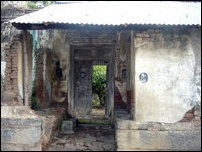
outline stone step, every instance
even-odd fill
[[[119,109],[117,110],[116,111],[116,116],[118,119],[122,119],[131,120],[132,118],[131,113],[130,115],[126,109]]]
[[[124,114],[128,114],[128,111],[124,109],[120,109],[122,110],[116,110],[116,113]]]
[[[64,134],[70,134],[74,133],[74,131],[76,127],[76,123],[77,123],[76,119],[72,118],[70,119],[64,120],[62,121],[61,130]]]

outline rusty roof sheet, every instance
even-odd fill
[[[22,16],[9,21],[12,23],[25,24],[35,24],[52,23],[61,24],[59,23],[68,24],[80,24],[103,25],[113,25],[136,24],[146,24],[169,25],[201,25],[201,2],[184,2],[162,1],[152,1],[154,2],[146,1],[107,1],[98,1],[94,2],[84,1],[85,2],[62,4],[56,4],[50,5],[38,11],[28,14]]]

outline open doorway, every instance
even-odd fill
[[[70,83],[68,91],[69,95],[68,98],[68,116],[73,117],[85,122],[93,121],[98,117],[102,116],[103,120],[108,122],[107,123],[113,126],[114,120],[114,69],[113,50],[113,46],[103,46],[97,47],[91,46],[72,46],[71,53],[70,79]],[[104,66],[104,71],[106,74],[104,78],[105,80],[105,88],[106,88],[103,99],[104,103],[98,101],[96,106],[94,99],[98,98],[99,99],[98,95],[94,94],[93,96],[92,87],[92,82],[93,68],[98,65],[99,66]],[[100,107],[100,112],[95,113],[94,108]],[[103,123],[102,119],[100,123]],[[99,106],[102,105],[102,109],[101,106]]]
[[[92,70],[92,108],[91,115],[93,119],[98,119],[103,120],[107,117],[105,117],[106,100],[107,78],[107,65],[93,65]]]

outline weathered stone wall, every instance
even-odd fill
[[[36,33],[34,36],[35,41],[37,42],[36,47],[39,48],[37,52],[36,67],[37,67],[36,72],[36,85],[39,90],[43,90],[42,92],[38,91],[37,95],[42,105],[42,107],[46,107],[51,104],[67,102],[68,98],[67,89],[68,82],[69,68],[69,59],[70,49],[68,41],[66,41],[65,36],[67,35],[67,31],[63,30],[38,30],[40,31],[36,31]],[[57,72],[55,72],[59,69],[61,69],[62,74],[61,78],[58,78]],[[59,63],[59,66],[56,64]]]
[[[69,79],[70,61],[70,47],[68,39],[66,39],[67,33],[67,31],[63,30],[54,30],[54,39],[52,44],[53,56],[53,60],[52,64],[53,68],[52,73],[52,82],[53,86],[52,95],[52,101],[55,102],[62,102],[66,104],[67,107],[68,97],[68,87]]]
[[[136,72],[134,66],[135,64],[136,66],[135,56],[134,45],[133,41],[134,43],[134,32],[132,29],[130,32],[131,37],[130,35],[131,42],[130,45],[130,50],[128,54],[127,63],[128,72],[126,73],[128,74],[127,79],[127,99],[129,107],[128,109],[132,117],[133,120],[135,117],[135,107],[136,109],[135,104],[135,75],[134,75]]]
[[[42,150],[41,141],[41,132],[42,120],[36,115],[34,113],[29,107],[25,106],[1,106],[1,151],[40,151]]]
[[[61,125],[62,119],[63,121],[63,117],[65,114],[65,108],[60,108],[62,107],[57,108],[58,107],[54,108],[48,108],[44,109],[41,111],[35,111],[35,112],[40,119],[42,120],[41,133],[41,142],[42,150],[47,146],[48,146],[51,139],[59,133]]]
[[[98,30],[94,29],[90,30],[73,30],[69,31],[68,39],[70,40],[70,44],[72,47],[72,51],[77,50],[75,49],[91,50],[85,52],[87,53],[83,53],[86,61],[87,60],[100,61],[98,60],[104,61],[106,60],[110,70],[108,74],[109,77],[108,82],[108,88],[112,88],[107,92],[108,93],[107,97],[106,112],[107,115],[111,115],[112,117],[113,113],[112,112],[114,104],[111,102],[114,101],[114,91],[113,93],[114,84],[112,87],[112,82],[110,81],[114,78],[114,73],[112,77],[113,70],[115,69],[111,67],[114,66],[114,61],[113,56],[115,55],[111,55],[111,57],[109,60],[109,52],[111,52],[107,50],[113,50],[113,54],[114,54],[114,50],[113,46],[115,46],[116,40],[116,31],[110,30]],[[69,111],[71,115],[75,112],[70,110],[74,108],[74,99],[74,95],[72,92],[75,90],[72,88],[70,88],[74,85],[75,81],[72,85],[70,82],[70,86],[68,91],[70,96],[69,97]],[[78,59],[83,59],[79,55]],[[73,75],[69,75],[73,78],[75,76]]]
[[[23,43],[23,36],[22,34],[18,34],[14,36],[10,44],[6,45],[5,49],[6,51],[6,60],[5,81],[5,86],[3,91],[2,100],[2,104],[11,105],[22,105],[23,103],[24,95],[23,84],[25,79],[27,79],[27,88],[24,90],[26,91],[28,96],[29,104],[31,104],[31,96],[32,90],[31,86],[32,82],[32,38],[31,34],[28,33],[26,37],[26,41],[27,42]],[[27,59],[27,64],[24,63],[24,52],[23,54],[24,45],[26,45]],[[27,69],[27,76],[25,76],[24,72],[25,66]]]
[[[60,103],[64,101],[67,102],[67,80],[66,80],[68,68],[66,66],[66,62],[69,62],[68,57],[69,49],[67,49],[69,43],[65,43],[64,40],[60,34],[58,34],[60,30],[39,30],[35,31],[31,30],[30,32],[32,33],[34,44],[35,51],[34,54],[34,79],[34,87],[37,88],[33,91],[36,91],[36,96],[40,104],[41,109],[42,108],[46,108],[50,106],[51,104]],[[56,62],[60,61],[60,66],[62,67],[63,77],[60,81],[59,85],[57,86],[58,78],[57,80],[56,69]],[[62,54],[61,51],[65,51]]]
[[[175,150],[182,151],[196,151],[201,150],[201,123],[188,122],[168,123],[139,123],[132,120],[125,120],[117,119],[116,127],[115,132],[115,136],[116,150],[119,151],[137,151],[141,150],[150,151],[177,151]]]
[[[11,105],[20,105],[24,104],[22,102],[23,95],[22,94],[22,64],[18,64],[22,62],[22,35],[19,34],[14,36],[13,39],[10,44],[6,45],[5,49],[6,55],[6,61],[5,80],[5,87],[2,93],[2,101],[4,104]]]
[[[68,39],[70,40],[70,44],[75,45],[95,45],[95,49],[101,47],[98,45],[114,45],[115,47],[115,57],[114,62],[115,66],[115,76],[114,74],[115,80],[114,96],[115,100],[114,100],[116,108],[129,108],[129,105],[127,99],[126,87],[127,71],[127,58],[128,58],[127,54],[129,53],[130,49],[130,32],[128,31],[124,31],[118,32],[114,30],[81,30],[75,31],[77,30],[72,30],[69,32]],[[90,55],[85,54],[88,56]]]
[[[17,93],[18,91],[17,83],[18,79],[17,81],[18,67],[17,69],[18,61],[18,45],[15,45],[18,44],[18,39],[17,37],[14,37],[14,41],[10,44],[11,45],[6,47],[6,62],[7,62],[6,66],[6,70],[5,75],[6,79],[5,83],[6,81],[5,89],[10,91],[13,92]],[[15,43],[16,39],[17,41],[16,43]]]
[[[49,49],[45,49],[41,48],[36,52],[36,77],[35,81],[36,89],[36,95],[40,103],[40,108],[46,108],[50,105],[52,98],[51,99],[52,93],[52,53]]]
[[[115,104],[116,108],[128,109],[129,111],[130,105],[127,99],[127,87],[126,82],[127,84],[127,79],[128,73],[127,75],[128,69],[128,61],[130,49],[130,31],[119,31],[121,32],[117,32],[117,40],[115,54],[115,93],[114,91],[115,97]]]
[[[60,125],[62,120],[65,113],[65,108],[53,108],[43,109],[43,111],[34,111],[29,108],[30,107],[24,106],[1,106],[1,151],[41,151],[47,146],[48,146],[50,140],[52,139],[53,135],[56,135],[60,129]]]
[[[1,77],[3,81],[1,83],[1,101],[6,100],[11,102],[9,103],[14,105],[15,103],[10,101],[14,100],[13,99],[15,95],[16,97],[17,95],[15,92],[9,92],[5,90],[5,78],[9,79],[11,77],[4,76],[6,75],[5,73],[6,65],[7,63],[9,67],[12,64],[10,60],[9,61],[6,59],[8,54],[10,55],[7,51],[7,47],[13,43],[13,37],[16,35],[21,33],[22,31],[15,28],[12,24],[8,22],[10,20],[18,17],[31,12],[35,11],[37,10],[28,9],[27,5],[28,1],[1,1],[1,70]],[[22,77],[22,64],[23,66],[22,60],[23,62],[22,55],[22,51],[19,47],[23,47],[16,44],[16,48],[17,47],[19,48],[17,54],[17,77],[14,71],[12,75],[17,78],[18,88],[18,100],[22,100],[23,96],[23,91],[22,84],[23,86]],[[12,57],[14,51],[10,53]],[[14,42],[17,43],[19,42]]]
[[[25,32],[23,36],[26,37],[23,39],[25,39],[23,43],[25,43],[26,47],[23,48],[23,50],[26,49],[24,53],[23,51],[23,68],[24,72],[23,79],[25,80],[23,80],[25,84],[25,91],[24,89],[25,93],[24,92],[25,96],[25,99],[26,97],[28,101],[28,105],[31,105],[32,88],[33,74],[33,39],[32,35],[28,32],[27,31],[25,35]],[[25,63],[25,59],[27,60]],[[19,64],[18,66],[20,66]]]
[[[86,44],[90,45],[97,44],[115,44],[117,40],[116,35],[117,34],[115,30],[104,30],[100,29],[100,30],[93,29],[89,30],[82,29],[80,30],[69,30],[68,32],[67,39],[69,39],[70,44],[73,45],[79,45]]]
[[[76,61],[75,59],[74,82],[75,85],[74,90],[74,99],[75,115],[77,118],[80,117],[85,117],[91,113],[92,109],[92,85],[91,81],[92,69],[92,61],[86,60],[88,61]],[[82,78],[80,75],[82,72],[84,75]],[[83,51],[79,51],[79,52],[75,54],[79,54],[78,55]],[[84,58],[86,57],[84,56],[83,56]]]
[[[150,121],[155,122],[164,122],[173,123],[181,120],[187,111],[191,110],[193,107],[201,104],[201,92],[200,94],[201,86],[201,71],[199,67],[201,67],[201,27],[177,27],[174,29],[168,28],[162,29],[139,31],[134,31],[134,48],[133,53],[135,54],[133,58],[136,64],[132,64],[135,71],[133,74],[135,78],[133,82],[135,85],[134,89],[135,99],[135,120],[138,122],[146,122]],[[148,81],[144,83],[144,77],[141,81],[140,76],[141,73],[146,73],[148,76]]]
[[[95,45],[99,47],[99,45],[104,45],[102,44],[108,45],[115,44],[117,40],[116,34],[118,34],[114,31],[110,30],[109,31],[105,30],[40,30],[36,32],[34,40],[35,39],[36,39],[38,48],[48,48],[51,50],[52,56],[52,60],[48,57],[47,60],[51,60],[52,64],[52,71],[51,76],[52,74],[52,78],[48,84],[52,84],[52,102],[55,103],[60,103],[67,102],[68,100],[68,92],[70,71],[70,46]],[[59,68],[61,69],[62,75],[61,79],[59,81],[56,72],[58,67]],[[38,77],[39,75],[38,79],[42,79],[43,74],[42,73],[37,76]],[[39,64],[43,64],[44,60],[41,59]],[[56,63],[59,62],[61,66],[57,67]],[[46,65],[49,66],[51,65]],[[45,69],[47,68],[46,66]]]

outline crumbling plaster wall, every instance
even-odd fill
[[[36,46],[36,53],[35,51],[36,60],[35,62],[36,66],[35,79],[36,79],[35,83],[36,87],[36,96],[37,96],[40,103],[41,108],[45,108],[51,105],[52,104],[58,103],[62,103],[67,100],[67,86],[68,82],[69,66],[69,54],[70,52],[69,45],[68,41],[65,41],[65,36],[67,32],[68,31],[62,30],[38,30],[36,31],[31,31],[31,33],[34,33],[34,39]],[[60,67],[62,70],[62,78],[58,79],[58,77],[56,73],[57,68],[56,65],[57,62],[60,62]]]
[[[41,118],[32,111],[29,107],[25,106],[1,106],[1,151],[41,151],[42,149],[41,140],[42,140],[41,136],[42,132],[42,122]]]
[[[51,102],[51,94],[52,88],[51,84],[52,80],[52,60],[52,53],[49,49],[41,48],[37,50],[36,55],[36,68],[35,70],[36,78],[34,82],[35,82],[35,90],[33,90],[33,94],[36,94],[36,96],[39,100],[40,102],[40,106],[41,108],[45,108],[49,106]]]
[[[187,122],[169,123],[149,122],[142,123],[131,120],[118,119],[116,125],[115,134],[116,150],[119,151],[175,151],[197,151],[201,149],[201,124],[199,123]]]
[[[54,62],[53,69],[53,90],[52,92],[53,102],[62,102],[66,100],[67,103],[68,97],[68,85],[69,79],[70,61],[70,46],[69,42],[65,37],[67,33],[67,31],[63,30],[57,30],[59,31],[54,31],[54,37],[53,46],[52,48],[54,53],[53,54],[53,64]],[[60,63],[60,65],[59,65],[62,70],[62,76],[61,80],[57,80],[59,79],[56,73],[57,68],[56,63],[58,60]],[[59,96],[60,98],[60,99],[58,98]]]
[[[125,86],[125,80],[122,79],[122,70],[126,68],[126,54],[127,48],[128,43],[124,41],[124,38],[127,37],[127,32],[122,34],[117,32],[113,30],[93,30],[80,29],[76,30],[39,30],[36,35],[37,45],[38,48],[44,48],[42,49],[49,48],[52,53],[52,64],[46,66],[52,66],[52,78],[51,82],[49,82],[52,86],[52,101],[56,103],[60,102],[61,103],[68,101],[68,93],[67,93],[69,85],[70,53],[70,46],[92,46],[94,45],[98,47],[102,45],[112,45],[119,44],[121,40],[122,46],[120,47],[117,45],[115,49],[117,58],[115,60],[116,70],[115,68],[117,80],[117,82],[121,85],[118,90],[121,95],[121,100],[126,102],[126,93],[123,91]],[[60,60],[60,66],[62,70],[63,75],[62,80],[58,83],[56,72],[56,62]],[[125,36],[119,36],[119,41],[118,38],[119,34]]]
[[[7,22],[9,20],[16,17],[24,14],[24,9],[25,11],[26,6],[25,2],[21,2],[5,1],[1,1],[1,78],[5,79],[5,75],[6,61],[6,51],[7,47],[12,40],[14,35],[17,34],[18,34],[22,31],[16,29],[12,24]],[[1,91],[4,91],[5,81],[2,81],[1,84]]]
[[[138,122],[163,122],[172,123],[180,121],[183,118],[184,114],[195,106],[201,104],[200,94],[201,88],[201,69],[200,71],[201,63],[201,27],[194,28],[188,27],[186,28],[177,28],[171,29],[171,28],[155,30],[150,29],[143,31],[134,31],[134,42],[133,40],[134,49],[132,50],[135,55],[133,59],[136,63],[131,65],[135,69],[133,82],[135,85],[134,89],[135,99],[135,120]],[[148,76],[148,82],[141,82],[140,77],[140,73],[146,73]]]
[[[7,73],[6,75],[6,70],[8,73],[8,67],[13,67],[12,71],[13,70],[15,65],[15,72],[12,73],[12,77],[17,80],[17,85],[19,94],[18,99],[19,101],[22,100],[22,93],[23,95],[22,86],[22,64],[23,66],[22,59],[23,61],[22,54],[22,41],[18,34],[22,34],[22,30],[19,30],[15,28],[12,24],[8,22],[10,20],[18,17],[36,10],[34,10],[28,9],[27,2],[25,1],[1,1],[1,64],[1,77],[5,79],[1,85],[1,98],[8,98],[5,100],[11,100],[14,96],[9,93],[11,92],[5,91],[9,89],[5,89],[6,82],[10,77],[9,78]],[[8,47],[11,47],[12,44],[12,48],[16,48],[12,50],[8,51]],[[14,59],[11,62],[10,59]],[[9,65],[7,67],[6,63],[7,64]],[[16,85],[16,81],[15,84],[13,85]],[[14,40],[17,39],[19,40]],[[15,91],[10,91],[13,92]]]
[[[31,34],[28,33],[26,40],[27,62],[28,60],[27,65],[25,65],[23,57],[24,56],[23,51],[23,45],[24,47],[23,40],[23,35],[22,33],[20,34],[14,35],[12,40],[9,45],[8,43],[5,47],[6,55],[6,61],[5,80],[5,87],[2,93],[2,101],[1,99],[2,104],[9,105],[23,105],[24,94],[23,85],[25,79],[27,79],[27,87],[26,91],[28,95],[29,104],[31,104],[31,96],[32,88],[31,90],[32,78],[32,38]],[[26,66],[28,70],[28,74],[26,78],[24,75],[24,66]]]
[[[126,109],[129,110],[130,108],[130,103],[128,99],[127,98],[127,89],[128,91],[127,85],[128,67],[129,62],[128,61],[130,50],[130,42],[131,44],[130,35],[130,31],[126,30],[122,31],[118,31],[117,34],[117,40],[115,52],[115,104],[116,108]]]
[[[127,119],[126,115],[121,116],[117,115],[115,125],[115,135],[116,151],[122,151],[147,150],[151,151],[162,150],[190,150],[201,150],[201,67],[201,28],[195,27],[179,27],[171,28],[167,27],[167,28],[158,29],[138,30],[131,31],[131,50],[129,59],[130,65],[128,65],[129,69],[129,82],[128,87],[132,93],[129,93],[128,96],[132,102],[131,111],[133,115],[133,120]],[[140,79],[139,75],[144,72],[149,77],[145,83],[144,78]]]

